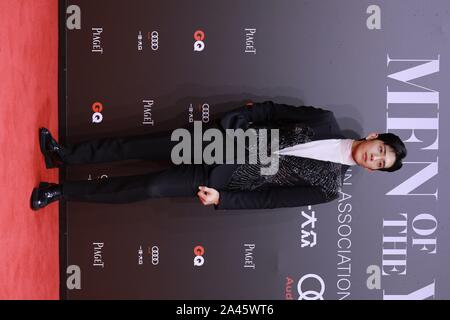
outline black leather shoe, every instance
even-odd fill
[[[63,147],[59,145],[53,137],[48,129],[43,127],[39,129],[40,150],[44,156],[46,168],[51,168],[62,167],[64,164],[64,156]]]
[[[50,203],[61,199],[62,195],[62,190],[61,185],[53,183],[41,182],[38,188],[34,188],[30,200],[30,205],[33,210],[38,210],[46,206]]]

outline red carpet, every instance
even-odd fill
[[[29,202],[31,191],[40,181],[58,181],[58,169],[46,169],[38,144],[38,128],[45,125],[56,137],[58,132],[57,92],[58,42],[58,23],[57,0],[0,0],[0,100],[1,104],[0,129],[0,156],[1,172],[0,207],[0,299],[59,299],[59,277],[58,204],[54,203],[37,212],[30,209]]]

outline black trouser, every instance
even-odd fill
[[[114,203],[127,203],[151,198],[170,197],[180,197],[197,196],[198,186],[203,185],[219,190],[223,189],[237,165],[233,164],[220,165],[194,164],[181,164],[162,171],[139,175],[112,177],[104,179],[73,181],[65,181],[62,185],[62,191],[64,199],[71,201]],[[178,142],[169,140],[171,132],[113,138],[102,138],[64,146],[64,162],[68,165],[92,163],[99,163],[131,159],[154,160],[170,160],[171,150]],[[194,156],[192,151],[191,160]]]

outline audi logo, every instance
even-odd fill
[[[159,263],[159,250],[158,246],[153,246],[150,252],[150,247],[149,250],[150,255],[151,253],[152,264],[154,265],[158,265]]]
[[[202,122],[205,123],[209,122],[210,119],[209,104],[206,104],[206,103],[202,105]]]
[[[150,37],[151,43],[151,49],[154,51],[158,50],[159,46],[159,35],[157,31],[153,31],[152,33],[151,31],[151,39]]]
[[[297,287],[297,291],[298,289],[299,296],[298,300],[324,300],[323,296],[325,289],[325,284],[322,278],[319,276],[315,274],[307,274],[302,277],[299,281]],[[315,279],[319,282],[320,286],[320,291],[311,290],[303,291],[302,288],[302,284],[304,280],[308,279],[311,278]]]

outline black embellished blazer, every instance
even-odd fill
[[[286,207],[296,207],[328,202],[338,198],[344,175],[349,166],[332,162],[285,155],[280,155],[279,168],[277,175],[273,176],[263,176],[259,174],[260,164],[242,164],[233,174],[226,189],[219,191],[219,205],[214,205],[214,209],[260,209]],[[332,111],[310,106],[292,106],[284,104],[277,104],[271,101],[266,101],[248,106],[243,106],[226,113],[220,120],[220,126],[223,130],[227,129],[272,128],[279,128],[280,149],[291,146],[295,144],[324,139],[347,139],[342,133]]]

